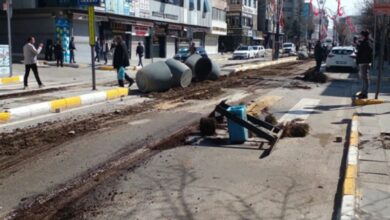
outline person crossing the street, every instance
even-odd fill
[[[28,89],[28,79],[30,71],[31,69],[33,72],[36,80],[39,86],[40,89],[44,86],[40,79],[38,71],[37,62],[37,55],[41,52],[43,47],[43,43],[39,44],[39,46],[37,50],[34,45],[35,43],[35,38],[31,36],[32,37],[28,37],[27,42],[24,46],[23,49],[24,62],[25,66],[24,85],[24,89]]]

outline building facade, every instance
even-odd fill
[[[276,32],[276,27],[277,23],[276,19],[277,9],[276,10],[277,5],[277,1],[275,0],[259,0],[258,3],[258,24],[257,22],[258,28],[257,26],[258,31],[262,33],[264,39],[263,44],[265,48],[272,48]]]
[[[257,32],[257,16],[258,0],[229,0],[227,3],[227,10],[226,19],[228,31],[227,30],[227,35],[223,40],[227,50],[232,51],[237,48],[241,44],[245,44],[249,45],[252,44],[260,44],[260,40],[262,39],[261,33]]]
[[[140,42],[145,45],[145,57],[172,57],[180,46],[188,46],[191,42],[195,42],[197,46],[206,46],[206,36],[210,31],[212,20],[212,6],[210,0],[102,0],[100,6],[95,8],[95,34],[100,40],[111,43],[114,36],[120,35],[125,41],[129,49],[129,53],[132,59],[136,59],[135,54],[136,45]],[[71,37],[74,36],[76,47],[76,61],[83,62],[90,62],[90,50],[88,32],[87,9],[78,6],[78,0],[19,0],[14,2],[14,9],[12,21],[12,31],[14,54],[15,58],[21,58],[22,48],[28,36],[36,36],[37,41],[45,43],[49,40],[55,41],[61,39],[66,49]],[[0,43],[7,43],[7,35],[5,13],[1,13],[0,18]],[[67,61],[69,52],[65,51],[65,59]]]
[[[227,31],[226,14],[227,4],[226,0],[212,0],[212,18],[210,30],[209,32],[206,36],[206,43],[205,48],[208,54],[215,54],[219,52],[219,47],[221,43],[223,37],[227,35]]]

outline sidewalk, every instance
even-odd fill
[[[383,81],[381,92],[378,98],[385,100],[385,103],[377,105],[369,105],[356,108],[359,116],[359,124],[358,128],[360,135],[359,151],[357,193],[358,198],[357,211],[357,215],[362,219],[375,219],[379,220],[390,219],[390,122],[390,87],[384,85],[388,83]],[[388,64],[384,73],[385,77],[390,77],[390,67]],[[375,83],[371,83],[371,92],[376,89]],[[373,92],[368,95],[373,98]]]

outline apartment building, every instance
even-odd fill
[[[257,16],[258,0],[228,0],[227,5],[227,11],[226,18],[228,31],[227,32],[227,36],[222,39],[228,51],[232,51],[241,44],[259,44],[262,39],[261,33],[257,32]]]
[[[209,33],[206,36],[206,43],[205,47],[206,51],[210,54],[215,54],[219,52],[219,48],[220,42],[221,42],[223,37],[227,35],[226,11],[227,9],[227,0],[212,0],[212,19]]]

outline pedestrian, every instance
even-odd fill
[[[74,52],[76,49],[74,41],[74,37],[71,37],[70,44],[69,42],[70,57],[70,63],[76,63],[75,58],[75,54]]]
[[[39,46],[37,50],[34,45],[35,43],[35,38],[31,36],[32,37],[28,37],[27,42],[24,46],[23,49],[24,62],[25,66],[24,85],[24,89],[28,89],[28,78],[31,68],[33,72],[36,80],[39,86],[40,89],[44,86],[40,79],[37,66],[37,56],[41,51],[43,47],[43,43],[39,44]]]
[[[53,41],[50,39],[49,38],[46,42],[45,49],[45,60],[50,61],[52,60],[53,56]]]
[[[134,82],[134,80],[126,74],[125,70],[125,66],[126,67],[130,65],[129,60],[128,51],[126,46],[124,42],[123,41],[121,36],[117,36],[115,40],[116,44],[113,57],[113,66],[117,71],[118,83],[120,87],[124,87],[124,80],[126,79],[129,83],[129,88]]]
[[[138,66],[144,67],[143,66],[142,59],[144,51],[144,47],[142,46],[141,42],[138,42],[138,45],[136,49],[136,55],[138,55],[139,59]]]
[[[324,53],[323,48],[321,45],[321,42],[318,40],[315,46],[314,51],[314,55],[316,62],[316,66],[315,70],[316,72],[320,72],[321,65],[323,60]]]
[[[104,65],[106,65],[108,61],[109,46],[107,42],[105,42],[103,46],[102,53],[103,51],[103,57],[105,62]]]
[[[311,54],[312,47],[312,43],[310,41],[308,45],[309,55]]]
[[[95,61],[100,62],[100,54],[101,48],[99,39],[99,37],[95,43],[95,53],[96,53],[95,57]]]
[[[190,47],[189,50],[191,55],[196,53],[196,49],[195,44],[196,43],[192,42]]]
[[[361,34],[361,38],[357,45],[357,63],[359,66],[359,74],[362,81],[362,88],[358,96],[359,99],[364,99],[368,98],[369,80],[369,75],[368,71],[373,58],[373,50],[371,44],[370,46],[369,37],[369,32],[367,31],[362,31]]]
[[[63,52],[64,54],[64,48],[63,48],[61,40],[58,40],[54,48],[54,52],[56,61],[57,63],[57,67],[59,67],[59,66],[63,67],[63,63],[64,57]]]
[[[220,47],[220,51],[222,56],[225,51],[225,47],[224,42],[221,42]]]

